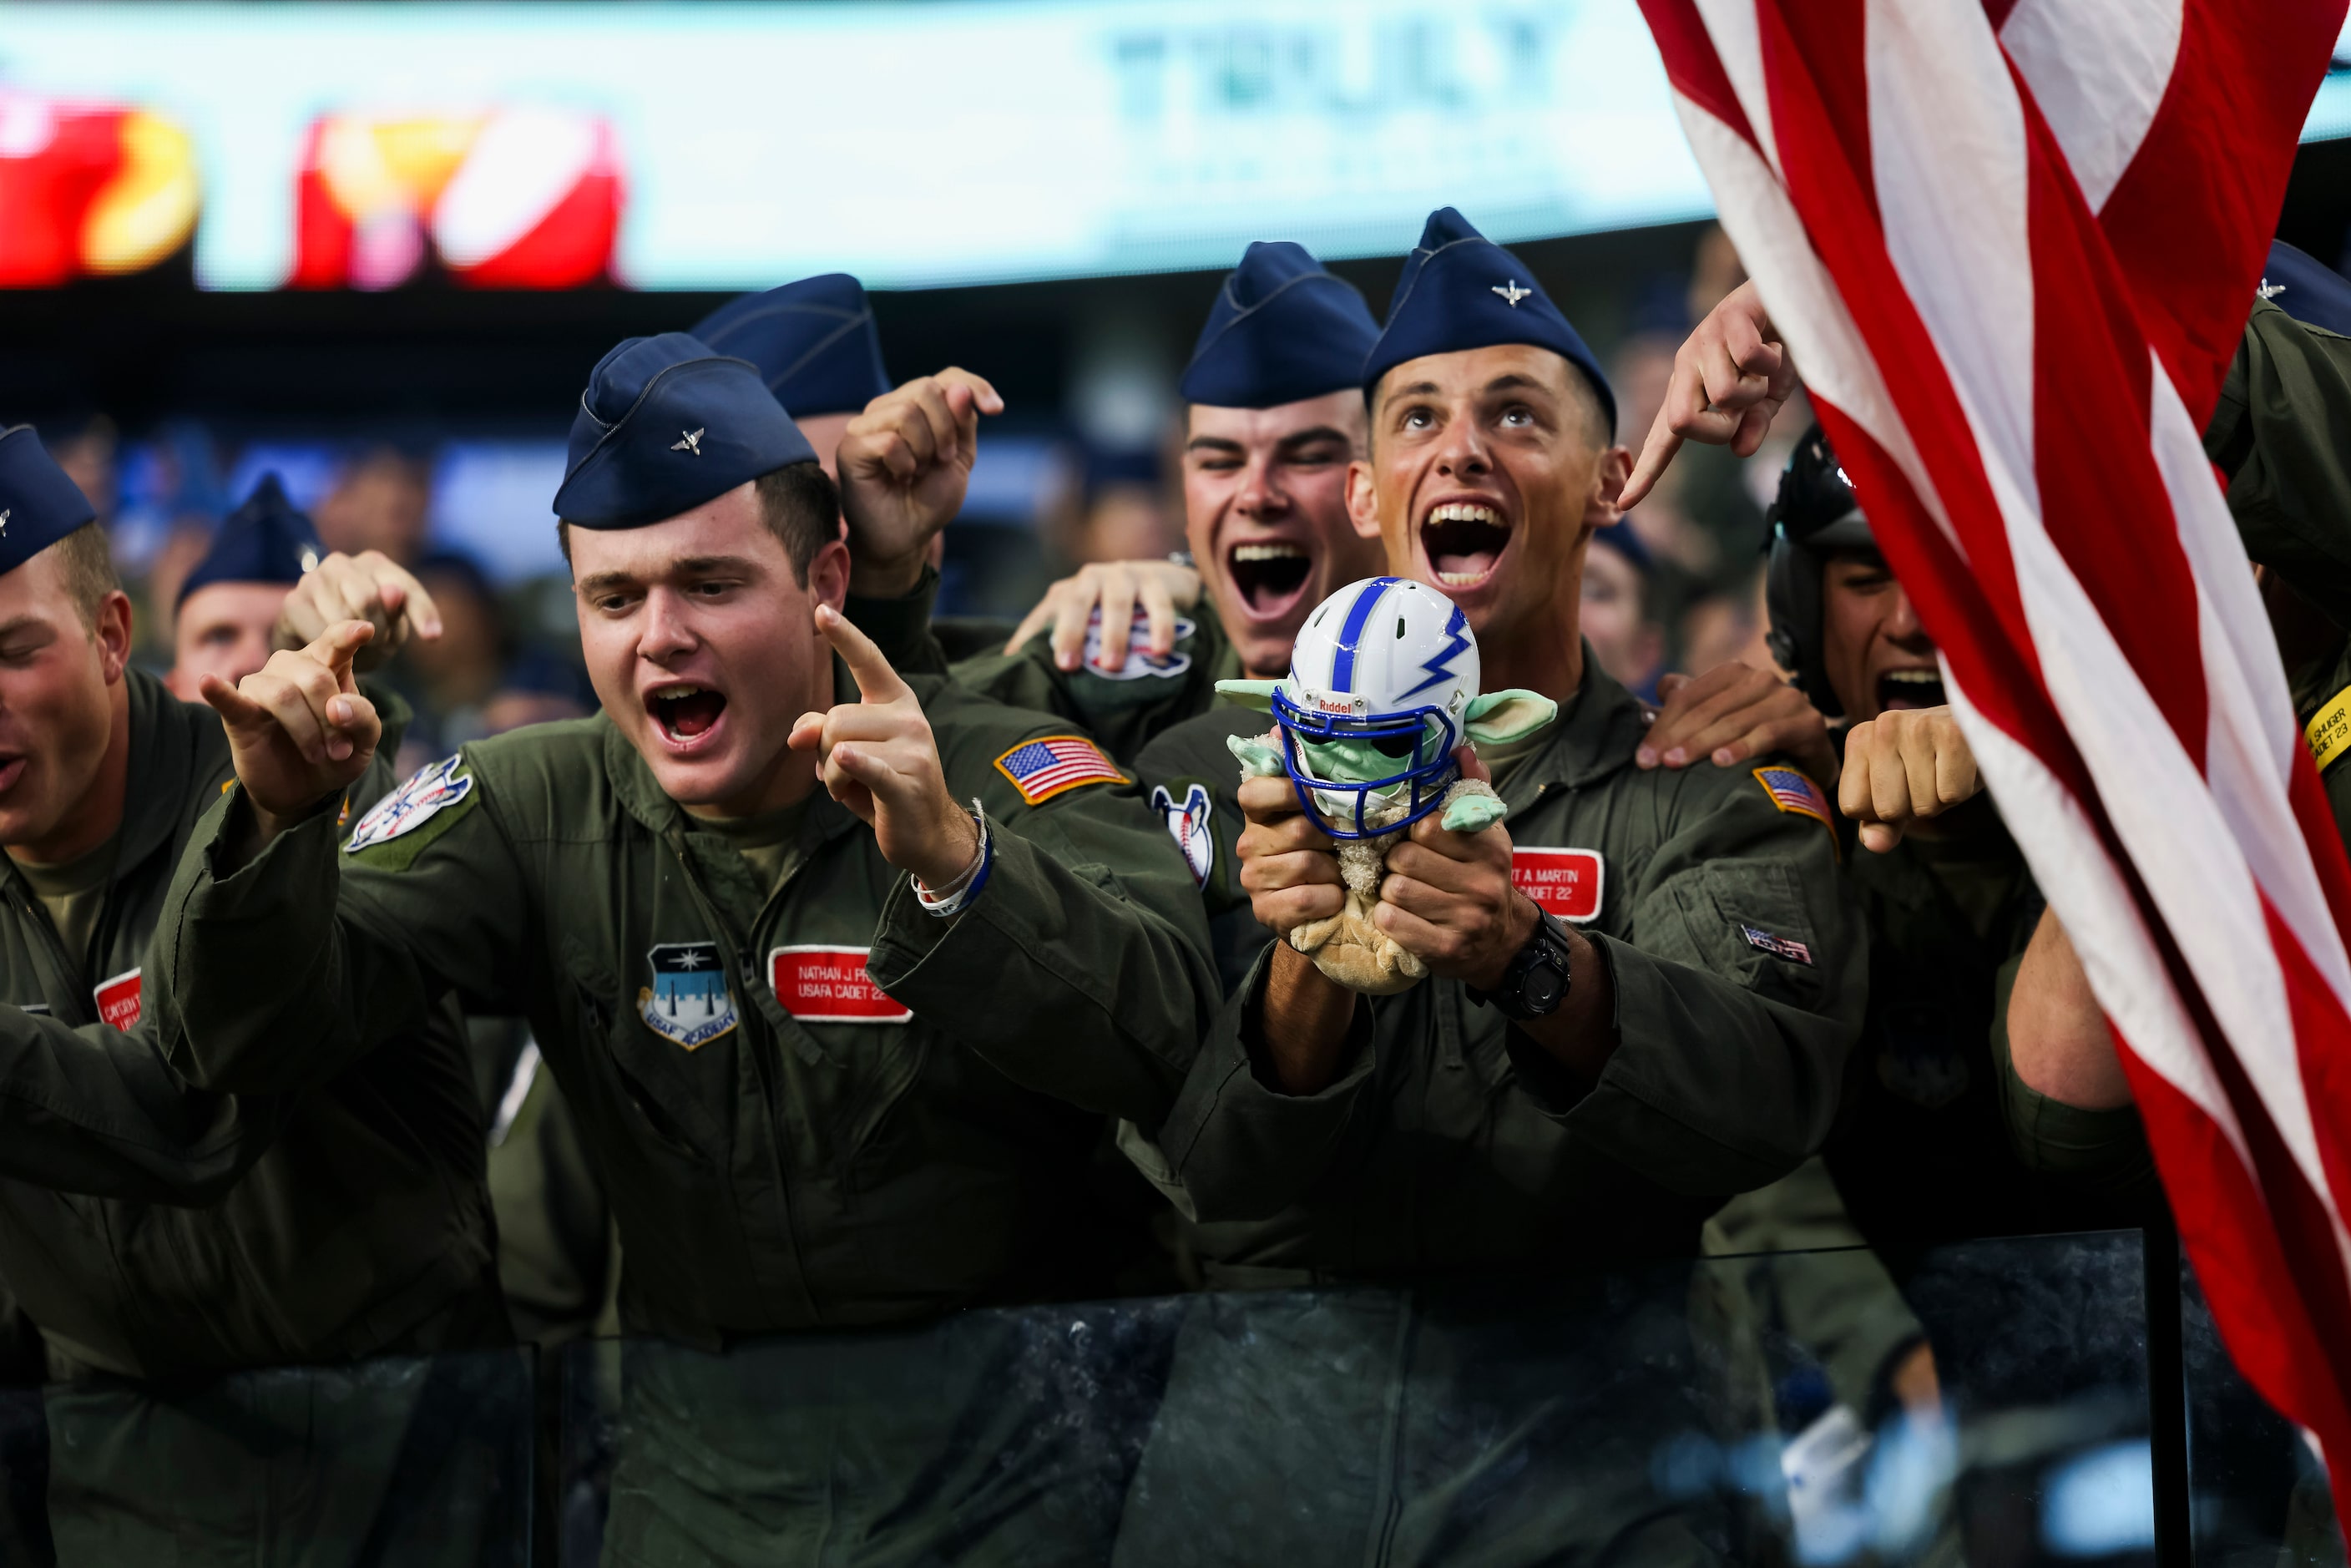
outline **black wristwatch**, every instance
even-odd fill
[[[1507,1018],[1522,1021],[1550,1015],[1564,1002],[1572,986],[1570,930],[1556,915],[1539,911],[1538,924],[1530,941],[1510,959],[1495,991],[1489,993],[1473,987],[1465,988],[1471,1001],[1494,1007]]]

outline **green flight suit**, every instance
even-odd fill
[[[1156,735],[1217,705],[1216,682],[1245,674],[1205,590],[1193,609],[1180,612],[1177,639],[1168,656],[1154,658],[1134,650],[1120,672],[1106,673],[1090,662],[1076,672],[1063,672],[1053,662],[1049,633],[1037,634],[1014,653],[1004,653],[1000,644],[950,662],[931,614],[938,585],[938,575],[928,568],[919,587],[905,596],[889,599],[852,596],[845,608],[848,617],[872,637],[902,672],[948,673],[964,687],[1007,705],[1060,716],[1081,727],[1123,764],[1132,760]]]
[[[1531,876],[1536,850],[1591,852],[1582,873],[1598,905],[1582,925],[1612,970],[1620,1044],[1595,1085],[1583,1086],[1455,982],[1437,979],[1359,1005],[1355,1037],[1335,1081],[1319,1094],[1286,1095],[1268,1086],[1247,1038],[1264,985],[1267,943],[1222,1010],[1161,1133],[1128,1128],[1127,1150],[1196,1226],[1207,1279],[1224,1287],[1401,1281],[1472,1273],[1558,1273],[1697,1250],[1700,1223],[1730,1194],[1767,1184],[1800,1164],[1828,1134],[1845,1057],[1862,1016],[1866,946],[1821,816],[1785,810],[1751,769],[1641,772],[1632,763],[1645,724],[1639,703],[1599,669],[1586,646],[1584,682],[1549,740],[1500,779],[1514,848]],[[1169,1479],[1297,1474],[1279,1452],[1354,1454],[1363,1409],[1383,1407],[1405,1425],[1361,1467],[1333,1473],[1316,1517],[1331,1522],[1382,1509],[1427,1532],[1416,1560],[1540,1561],[1574,1542],[1595,1556],[1628,1549],[1641,1561],[1705,1558],[1688,1520],[1662,1516],[1639,1463],[1579,1473],[1576,1445],[1553,1446],[1534,1424],[1465,1443],[1492,1401],[1468,1375],[1479,1337],[1413,1309],[1410,1343],[1384,1332],[1395,1303],[1350,1296],[1244,1339],[1211,1330],[1180,1340],[1166,1402],[1120,1534],[1123,1563],[1168,1561],[1186,1534],[1176,1500],[1203,1489]],[[1245,908],[1237,880],[1238,768],[1224,741],[1264,728],[1264,715],[1231,708],[1181,725],[1144,750],[1144,779],[1180,801],[1206,790],[1207,841],[1194,862],[1212,911]],[[1215,1422],[1235,1387],[1300,1382],[1279,1420]],[[1511,1528],[1473,1550],[1458,1511],[1473,1500]],[[1246,1503],[1266,1519],[1283,1507],[1270,1480]],[[1184,1435],[1219,1429],[1223,1460]],[[1671,1539],[1625,1544],[1653,1525]]]
[[[477,1109],[454,1016],[411,1031],[407,1049],[356,1059],[299,1099],[240,1100],[194,1090],[163,1064],[155,943],[177,862],[232,774],[219,720],[131,671],[129,786],[116,860],[89,952],[68,953],[13,862],[0,865],[0,1125],[10,1151],[0,1170],[0,1272],[45,1335],[51,1375],[79,1386],[49,1398],[52,1520],[64,1562],[150,1561],[205,1546],[202,1511],[176,1491],[190,1454],[277,1453],[275,1467],[256,1462],[238,1504],[266,1513],[273,1488],[332,1491],[349,1511],[370,1515],[387,1506],[382,1476],[314,1446],[307,1419],[267,1435],[240,1419],[225,1427],[188,1380],[247,1369],[503,1343]],[[348,1038],[297,933],[281,946],[266,984],[301,1045]],[[397,1390],[365,1414],[395,1439],[411,1410]],[[137,1030],[126,1035],[99,1021],[100,1007]],[[153,1512],[124,1511],[134,1496]]]
[[[997,847],[986,887],[955,920],[929,915],[857,819],[820,791],[810,800],[796,869],[770,894],[737,851],[666,797],[630,743],[603,717],[517,731],[465,748],[436,810],[350,855],[314,823],[287,833],[232,878],[211,873],[218,841],[194,846],[189,901],[169,946],[171,990],[186,1020],[182,1066],[214,1087],[281,1089],[318,1066],[255,1018],[254,926],[235,912],[261,886],[307,889],[311,920],[335,914],[346,1011],[361,1019],[413,1013],[445,988],[475,1013],[525,1015],[590,1149],[622,1239],[622,1322],[629,1331],[715,1351],[763,1333],[919,1321],[967,1304],[1080,1294],[1092,1283],[1062,1242],[1104,1114],[1156,1126],[1173,1101],[1217,1000],[1198,904],[1181,857],[1126,783],[1075,783],[1029,805],[999,759],[1065,725],[977,699],[943,678],[914,676],[954,796],[984,802]],[[703,1547],[722,1553],[779,1469],[824,1471],[831,1454],[792,1452],[717,1357],[664,1366],[693,1387],[641,1388],[634,1443],[622,1458],[609,1552],[636,1562],[689,1517],[710,1524]],[[922,1420],[889,1414],[890,1429],[831,1427],[829,1443],[877,1442],[914,1474],[963,1419],[1009,1434],[1029,1414],[1017,1386],[970,1402],[944,1387]],[[818,1488],[840,1530],[931,1531],[974,1500],[954,1494],[893,1527],[871,1490],[850,1497]],[[1102,1543],[1063,1541],[1044,1513],[1000,1521],[1019,1554],[1082,1560]],[[690,1431],[663,1411],[700,1411]]]

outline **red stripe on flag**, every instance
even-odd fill
[[[1713,48],[1694,0],[1640,0],[1641,9],[1657,44],[1672,87],[1754,144],[1758,140],[1719,58]]]
[[[2102,225],[2126,274],[2143,328],[2168,370],[2190,416],[2199,426],[2210,418],[2251,306],[2267,246],[2276,225],[2302,125],[2346,15],[2344,0],[2186,0],[2179,47],[2165,97],[2132,161],[2099,214]]]

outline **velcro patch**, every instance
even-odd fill
[[[788,1013],[798,1020],[851,1023],[899,1023],[913,1018],[912,1011],[875,986],[867,970],[869,948],[810,945],[779,946],[768,954],[769,982],[774,995]]]
[[[1195,633],[1197,626],[1192,620],[1178,618],[1174,624],[1176,648],[1166,654],[1153,654],[1144,650],[1149,628],[1148,613],[1140,605],[1134,610],[1130,644],[1123,664],[1116,669],[1106,668],[1102,662],[1102,611],[1098,605],[1090,619],[1081,655],[1081,672],[1100,679],[1123,682],[1149,678],[1171,679],[1182,675],[1192,666],[1192,657],[1183,647]]]
[[[1834,821],[1829,802],[1816,784],[1801,770],[1782,764],[1753,768],[1752,773],[1781,811],[1809,816],[1834,831]]]
[[[1513,885],[1546,912],[1569,922],[1585,923],[1597,917],[1602,908],[1604,868],[1602,854],[1590,849],[1518,846],[1513,848],[1511,875]]]
[[[475,787],[472,775],[455,776],[463,756],[456,754],[423,768],[378,802],[361,817],[343,846],[346,854],[391,841],[419,828],[437,813],[466,799]]]
[[[1093,742],[1079,735],[1050,736],[1023,742],[996,758],[995,767],[1016,786],[1025,802],[1033,806],[1070,789],[1093,783],[1127,783],[1127,779]]]
[[[1180,802],[1165,785],[1154,787],[1150,804],[1163,818],[1170,833],[1185,855],[1197,886],[1206,889],[1212,870],[1215,846],[1209,825],[1214,805],[1207,785],[1194,780]]]
[[[1809,967],[1814,967],[1814,960],[1806,944],[1771,934],[1750,925],[1741,925],[1743,938],[1752,947],[1785,960]]]
[[[136,1026],[141,1017],[142,1000],[141,968],[135,967],[101,982],[92,990],[100,1020],[119,1030],[128,1030]]]

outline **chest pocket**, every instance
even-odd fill
[[[1635,913],[1633,942],[1656,956],[1710,970],[1761,996],[1807,1009],[1816,1006],[1826,988],[1825,968],[1835,956],[1822,952],[1793,871],[1784,865],[1742,861],[1734,873],[1715,865],[1697,866],[1675,875],[1647,894]]]
[[[867,947],[838,943],[784,943],[768,948],[758,999],[785,1049],[778,1054],[784,1076],[784,1116],[801,1124],[801,1144],[844,1161],[864,1152],[922,1075],[934,1042],[908,1009],[874,986],[866,971]]]
[[[705,1166],[716,1162],[727,1145],[723,1129],[712,1124],[702,1102],[710,1092],[699,1081],[716,1071],[725,1071],[731,1089],[732,1070],[716,1060],[692,1061],[688,1052],[648,1026],[642,1015],[642,999],[633,992],[622,995],[610,968],[574,946],[567,945],[566,967],[573,985],[581,1040],[589,1049],[590,1076],[606,1079],[617,1092],[616,1112],[629,1125],[631,1138],[659,1151]],[[732,1055],[724,1038],[705,1042],[692,1056]]]

